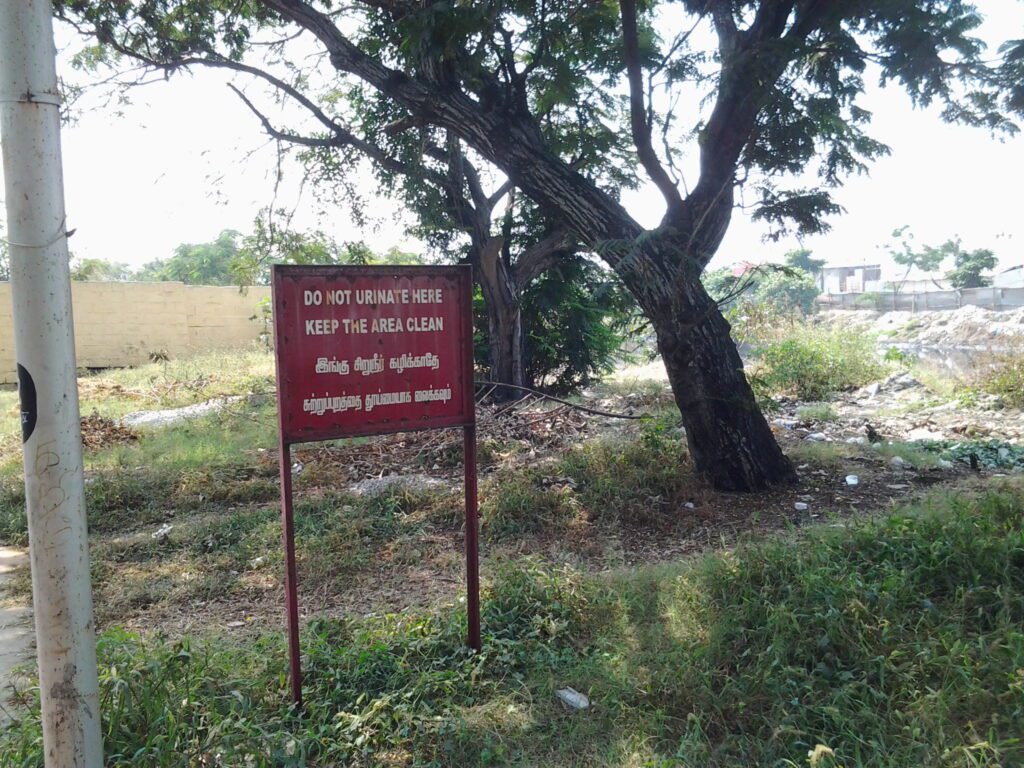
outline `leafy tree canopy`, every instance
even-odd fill
[[[398,0],[309,4],[295,0],[268,0],[238,3],[221,0],[159,0],[152,2],[57,0],[56,13],[97,38],[104,48],[170,70],[203,62],[261,77],[281,93],[293,90],[314,105],[322,142],[371,136],[392,156],[423,155],[436,139],[430,126],[444,123],[440,102],[419,104],[419,114],[410,114],[411,91],[422,81],[471,99],[482,111],[522,110],[545,139],[548,150],[614,192],[631,181],[634,152],[629,110],[620,85],[636,73],[649,99],[639,156],[648,171],[658,165],[651,135],[661,139],[664,166],[653,174],[673,210],[683,202],[676,190],[684,180],[676,160],[688,141],[699,142],[701,178],[737,172],[759,199],[755,216],[770,223],[776,236],[789,228],[812,233],[827,228],[826,216],[839,212],[829,190],[889,149],[865,132],[871,115],[859,104],[868,78],[901,83],[917,105],[941,102],[945,119],[1007,132],[1018,129],[1008,115],[1024,110],[1024,40],[1009,40],[993,55],[974,34],[982,19],[977,5],[959,0],[821,3],[808,0],[698,0],[634,3],[510,0],[479,3]],[[298,24],[321,38],[342,78],[320,76],[289,51],[309,44],[287,38]],[[785,179],[810,168],[816,171],[818,184],[795,188]],[[623,17],[636,25],[635,47],[622,45]],[[407,191],[410,196],[434,194],[411,180]],[[680,107],[687,93],[704,100]],[[110,60],[92,51],[85,63]],[[705,194],[698,182],[691,197]]]
[[[84,258],[72,261],[70,271],[72,280],[81,281],[126,281],[133,279],[133,272],[128,264],[97,258]]]
[[[784,255],[783,260],[786,265],[794,268],[803,270],[809,274],[813,275],[821,271],[825,264],[825,260],[813,258],[811,249],[800,248],[789,251]]]
[[[213,242],[194,244],[182,244],[177,247],[171,257],[165,260],[156,260],[143,266],[137,275],[141,280],[164,281],[179,281],[187,284],[208,285],[233,285],[232,264],[237,257],[239,251],[241,234],[234,230],[226,229],[221,232]]]
[[[956,289],[983,287],[991,285],[991,278],[981,273],[995,269],[998,260],[993,251],[986,249],[976,249],[968,252],[962,248],[960,238],[948,241],[939,247],[954,257],[954,269],[946,273],[946,277]]]
[[[351,146],[369,141],[401,143],[429,158],[452,136],[494,167],[617,272],[653,324],[696,467],[721,489],[750,490],[796,479],[754,400],[726,323],[698,280],[728,229],[739,191],[776,238],[786,231],[822,232],[839,209],[832,196],[835,187],[889,149],[868,134],[870,114],[862,105],[867,79],[898,82],[918,105],[939,103],[947,120],[1008,132],[1017,131],[1010,114],[1021,109],[1017,76],[1024,44],[1009,43],[993,55],[975,33],[982,19],[977,6],[964,0],[713,0],[581,2],[574,0],[498,0],[470,3],[447,0],[359,0],[352,2],[181,0],[58,0],[56,11],[110,49],[167,72],[199,64],[234,70],[268,85],[277,99],[301,110],[301,117],[280,128],[236,85],[236,90],[277,138],[317,146]],[[617,194],[634,167],[641,168],[665,198],[661,226],[649,232],[620,206]]]

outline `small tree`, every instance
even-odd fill
[[[802,270],[813,276],[820,272],[825,264],[825,259],[816,259],[812,257],[812,250],[804,248],[799,248],[787,252],[784,256],[784,263],[788,266]]]
[[[989,277],[982,275],[982,271],[993,270],[999,262],[993,251],[986,249],[976,249],[970,252],[961,249],[959,237],[956,241],[949,241],[944,245],[953,252],[954,260],[954,269],[946,273],[946,277],[956,289],[983,287],[991,285],[992,281]]]
[[[910,225],[905,225],[894,230],[891,235],[894,242],[884,248],[897,265],[907,267],[900,281],[891,283],[894,296],[901,292],[912,271],[915,267],[927,274],[936,271],[948,254],[941,249],[927,246],[920,250],[915,250],[912,246],[913,234],[908,232]]]

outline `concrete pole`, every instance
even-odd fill
[[[47,0],[0,0],[0,133],[4,168],[15,339],[22,413],[24,468],[45,756],[47,768],[100,768],[103,762],[91,588],[87,544],[82,455],[61,160],[59,100],[56,75],[51,3]]]

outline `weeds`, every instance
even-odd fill
[[[1024,349],[1019,346],[1014,350],[994,355],[989,365],[978,366],[981,372],[973,383],[976,388],[986,393],[999,396],[1005,405],[1016,408],[1024,408]]]
[[[828,403],[812,403],[798,408],[796,413],[798,418],[805,423],[825,423],[837,421],[839,416],[835,409]]]
[[[873,447],[878,456],[888,461],[897,457],[910,466],[917,468],[926,468],[938,466],[942,457],[918,443],[909,443],[888,441],[883,443],[877,443]]]
[[[784,392],[803,400],[820,400],[835,392],[848,390],[863,386],[881,377],[887,368],[876,358],[873,339],[869,336],[851,331],[826,330],[809,326],[794,326],[786,338],[756,345],[753,351],[757,364],[752,380],[767,390],[763,394],[770,395],[776,392]]]
[[[692,564],[660,565],[595,578],[521,558],[494,571],[483,597],[484,651],[476,655],[464,647],[465,615],[461,608],[348,621],[313,621],[304,629],[305,707],[300,714],[287,707],[285,639],[276,633],[246,641],[145,639],[108,629],[99,644],[103,728],[108,764],[157,766],[496,765],[804,766],[808,764],[871,768],[1009,766],[1024,761],[1024,676],[1024,506],[1019,487],[1009,486],[976,497],[935,495],[920,508],[900,511],[885,519],[754,543]],[[43,766],[37,696],[28,694],[0,736],[0,764],[15,766]],[[587,693],[593,706],[585,713],[566,713],[553,694],[565,684]],[[391,514],[400,517],[418,512],[393,499]]]
[[[798,463],[808,463],[837,470],[844,466],[847,461],[858,453],[857,447],[843,443],[807,441],[801,441],[787,447],[787,453],[791,459]]]
[[[661,521],[666,512],[674,511],[679,500],[696,483],[688,466],[688,459],[681,432],[667,421],[651,420],[646,422],[639,438],[631,441],[609,440],[584,444],[567,453],[558,463],[558,474],[572,478],[581,503],[594,519],[629,526]]]

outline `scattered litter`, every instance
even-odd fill
[[[809,508],[809,504],[802,502],[795,502],[794,507],[796,511],[807,511]]]
[[[584,710],[589,708],[590,702],[588,697],[570,687],[556,690],[556,695],[562,703],[571,708],[577,710]]]
[[[245,626],[246,622],[244,621],[239,621],[235,620],[237,621],[232,621],[227,623],[226,627],[230,629],[239,628]]]
[[[806,436],[805,440],[811,441],[818,442],[826,441],[828,439],[824,432],[816,432],[815,433],[811,433]]]
[[[304,467],[303,463],[297,461],[292,464],[291,471],[292,475],[298,475],[303,471]]]
[[[693,502],[685,502],[683,506],[687,509],[695,509],[695,506]]]
[[[906,461],[901,457],[897,455],[892,457],[889,461],[889,464],[893,467],[899,468],[906,465]]]
[[[945,470],[950,470],[954,468],[954,463],[946,459],[939,459],[938,464],[939,467]]]
[[[158,541],[162,541],[167,539],[174,526],[171,524],[164,524],[156,531],[151,534],[151,538]]]
[[[267,560],[266,556],[258,556],[250,561],[250,567],[257,568],[263,565]]]
[[[859,485],[859,476],[851,474],[846,476],[845,481],[848,486],[855,486]]]

